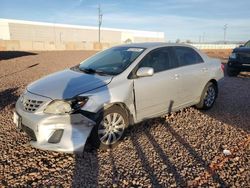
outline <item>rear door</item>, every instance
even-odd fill
[[[162,48],[159,48],[152,51],[147,54],[138,65],[137,70],[141,67],[152,67],[154,70],[154,75],[150,77],[140,77],[134,79],[135,96],[137,116],[137,119],[141,119],[148,118],[171,111],[174,108],[179,105],[179,93],[181,85],[181,81],[178,73],[178,69],[176,69],[178,66],[177,60],[175,58],[173,50],[171,47],[166,47]]]
[[[208,67],[207,65],[199,54],[193,49],[189,47],[185,47],[178,46],[174,47],[173,47],[177,58],[178,60],[179,67],[182,77],[181,95],[180,102],[184,106],[193,103],[198,100],[199,100],[200,97],[204,87],[208,81],[209,75],[208,71]]]

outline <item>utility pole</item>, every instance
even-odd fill
[[[226,44],[226,32],[228,28],[228,24],[225,24],[223,28],[224,32],[224,44]]]
[[[102,20],[103,14],[102,14],[100,5],[99,3],[98,10],[98,41],[100,44],[101,40],[101,33],[100,28],[101,30]]]
[[[202,37],[203,43],[205,43],[205,32],[203,32],[203,36]]]

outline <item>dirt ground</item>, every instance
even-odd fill
[[[77,64],[95,52],[91,51],[68,51],[64,52],[0,52],[0,144],[1,148],[0,157],[0,187],[18,186],[37,187],[41,186],[76,187],[196,187],[200,186],[225,187],[250,187],[250,148],[249,144],[250,140],[250,74],[242,74],[237,77],[225,77],[219,84],[219,95],[214,107],[208,111],[200,111],[191,107],[161,118],[153,119],[130,128],[126,132],[125,138],[115,149],[104,152],[100,151],[84,152],[80,155],[66,154],[54,152],[42,151],[31,147],[27,136],[22,132],[18,132],[12,121],[12,113],[15,102],[28,84],[48,74]],[[209,50],[205,52],[214,57],[218,57],[225,61],[231,51],[215,51]],[[226,156],[222,153],[224,149],[230,150],[232,155]]]
[[[207,50],[205,49],[201,51],[205,52],[208,56],[212,57],[219,58],[222,60],[227,60],[232,51],[231,49],[216,49],[218,50],[208,49]]]

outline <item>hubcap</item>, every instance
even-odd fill
[[[215,87],[210,86],[207,91],[206,94],[204,101],[205,105],[208,107],[210,107],[214,102],[216,96],[216,92],[214,88]]]
[[[106,145],[110,145],[113,144],[118,141],[121,137],[124,131],[125,127],[125,122],[123,117],[118,113],[109,113],[111,114],[107,114],[103,119],[103,121],[99,124],[98,131],[98,136],[101,142]]]

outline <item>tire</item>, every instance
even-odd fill
[[[210,82],[205,86],[205,87],[202,93],[200,101],[196,106],[196,108],[203,110],[207,110],[213,107],[214,104],[218,94],[218,90],[216,85],[214,83]]]
[[[240,73],[240,70],[239,70],[232,68],[231,68],[227,66],[227,75],[231,77],[236,76]]]
[[[123,138],[125,130],[128,126],[129,124],[128,117],[126,111],[122,108],[116,105],[115,105],[102,112],[98,119],[96,126],[93,128],[89,138],[89,141],[92,147],[103,150],[106,150],[110,148],[113,148],[118,145],[121,139]]]

